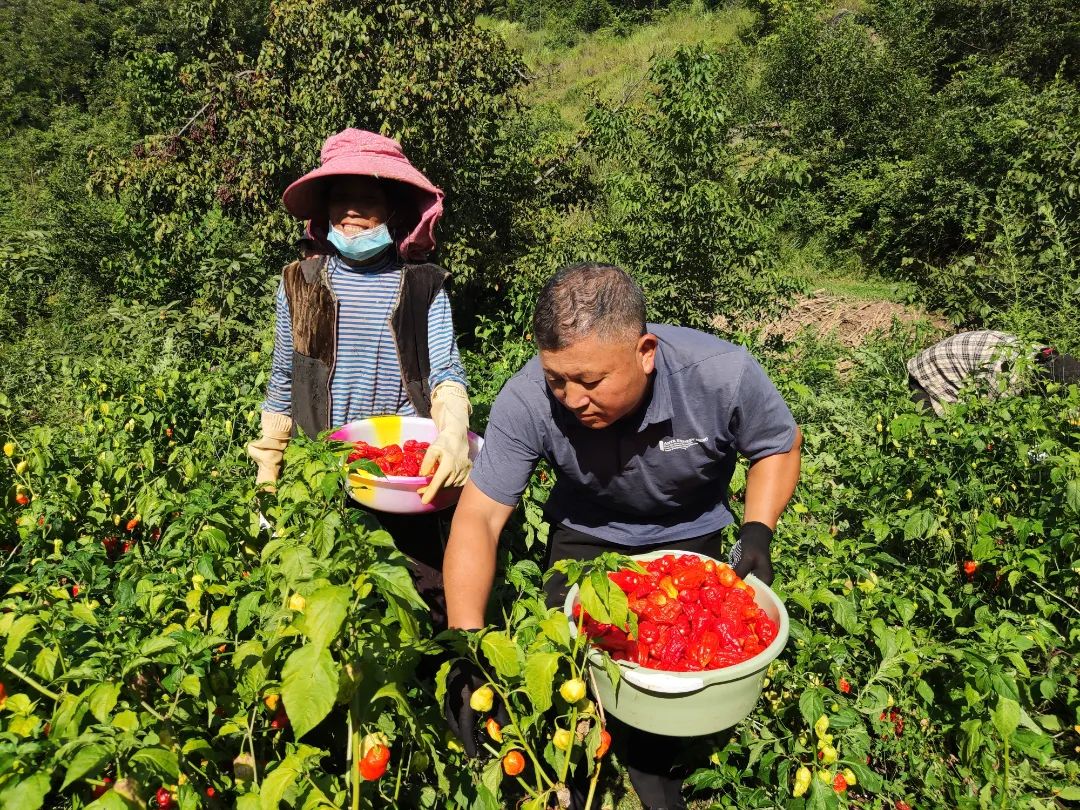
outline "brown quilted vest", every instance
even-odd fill
[[[289,264],[283,269],[283,283],[290,309],[293,347],[292,368],[292,400],[294,425],[311,438],[330,428],[331,388],[337,350],[338,302],[330,287],[327,275],[328,256],[319,255]],[[428,313],[435,296],[444,285],[448,276],[446,271],[433,264],[403,264],[397,304],[390,318],[390,327],[394,337],[405,391],[417,414],[424,417],[430,417],[430,369],[428,345]]]

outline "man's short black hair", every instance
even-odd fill
[[[537,345],[541,350],[558,351],[588,335],[606,339],[630,335],[639,336],[645,334],[646,309],[644,295],[639,285],[623,270],[615,265],[598,263],[582,263],[564,266],[546,283],[540,293],[534,314],[533,331]]]

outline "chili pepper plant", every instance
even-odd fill
[[[482,718],[484,747],[489,758],[483,766],[477,807],[501,808],[523,796],[522,809],[535,810],[566,806],[569,778],[588,779],[587,807],[598,806],[597,787],[610,739],[605,727],[605,710],[586,694],[589,677],[588,655],[593,646],[586,632],[584,612],[569,620],[562,607],[546,607],[542,593],[524,572],[539,570],[530,564],[520,567],[515,577],[521,588],[499,623],[479,631],[458,634],[455,643],[461,660],[481,672],[493,694],[482,706],[488,710],[499,700],[510,721],[501,727],[491,716]],[[645,573],[642,567],[623,555],[608,552],[589,562],[561,561],[546,575],[563,574],[569,586],[578,585],[579,601],[589,615],[634,636],[637,632],[637,618],[629,609],[627,596],[609,577],[609,573],[623,571]],[[619,682],[620,668],[607,652],[601,651],[603,663],[614,684]],[[441,700],[445,692],[445,678],[455,659],[447,660],[441,669],[437,697]]]

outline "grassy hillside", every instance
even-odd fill
[[[584,132],[586,111],[596,102],[617,106],[632,103],[650,90],[647,72],[652,61],[672,55],[678,48],[697,45],[714,48],[736,43],[755,21],[755,13],[743,7],[731,6],[711,10],[699,4],[659,13],[650,22],[579,33],[571,44],[565,41],[563,33],[543,28],[534,31],[520,23],[492,17],[481,18],[482,26],[501,35],[522,57],[530,77],[523,93],[526,104],[543,117],[562,142],[573,142]],[[894,279],[884,279],[869,271],[855,254],[839,255],[816,243],[801,244],[791,239],[782,248],[780,260],[787,274],[798,279],[809,290],[822,290],[829,294],[857,300],[901,302],[910,301],[916,293],[914,285]]]
[[[504,37],[508,43],[520,52],[532,77],[526,91],[526,102],[535,108],[547,106],[559,114],[568,134],[578,130],[584,125],[584,113],[595,99],[616,104],[632,92],[640,92],[650,61],[657,56],[670,55],[677,47],[698,44],[716,46],[736,41],[740,29],[752,23],[755,15],[743,8],[726,8],[710,11],[696,4],[689,8],[677,9],[657,17],[654,21],[620,32],[605,29],[581,36],[572,46],[558,41],[550,31],[529,30],[521,24],[494,18],[483,18],[483,25]]]

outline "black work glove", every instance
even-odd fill
[[[482,714],[472,709],[470,703],[473,693],[487,682],[476,666],[466,659],[457,659],[450,666],[446,679],[446,691],[444,705],[444,716],[452,733],[462,742],[466,755],[470,757],[478,756],[481,740],[481,725],[490,717],[494,717],[501,727],[509,722],[507,712],[496,694],[491,710]]]
[[[739,577],[744,578],[748,573],[752,573],[766,585],[771,585],[774,578],[771,560],[770,545],[774,532],[766,525],[760,522],[753,521],[743,525],[740,530],[738,540],[729,555],[730,563]]]

